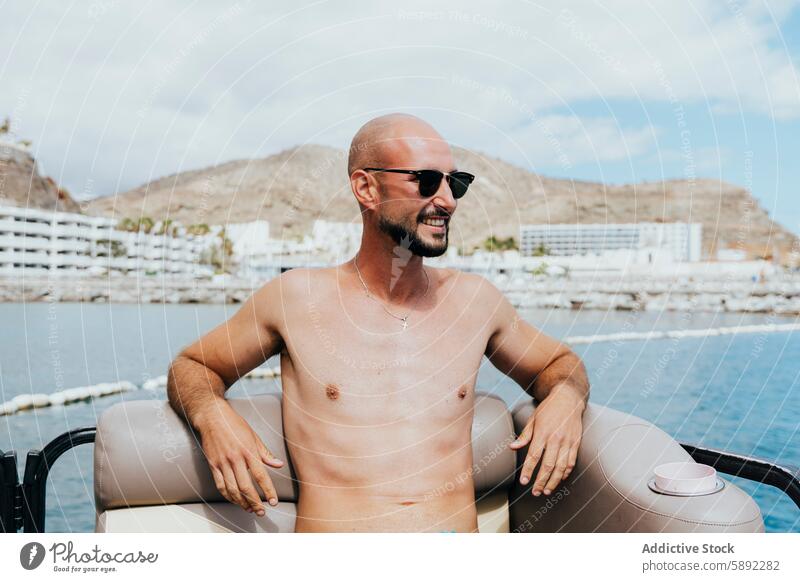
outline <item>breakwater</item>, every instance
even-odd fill
[[[701,280],[665,281],[660,280],[533,278],[511,284],[501,279],[494,281],[516,308],[639,311],[695,311],[800,315],[800,278],[796,277],[761,282]],[[227,278],[220,280],[203,280],[151,277],[43,278],[0,278],[0,302],[92,302],[115,303],[200,303],[205,304],[242,303],[266,281]]]

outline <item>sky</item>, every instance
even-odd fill
[[[669,179],[717,179],[747,187],[777,222],[800,234],[800,74],[800,12],[797,1],[681,0],[612,2],[528,1],[393,2],[359,1],[277,2],[62,1],[0,0],[0,117],[10,116],[15,136],[29,140],[42,168],[80,200],[122,192],[158,177],[236,159],[264,157],[307,142],[346,148],[356,130],[371,117],[394,111],[413,113],[430,122],[452,144],[486,153],[547,176],[620,184]]]

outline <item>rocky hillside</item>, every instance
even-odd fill
[[[80,212],[79,206],[66,191],[60,188],[51,178],[41,176],[34,158],[25,148],[5,142],[0,142],[0,205],[4,205],[37,208],[53,211],[72,212]]]
[[[689,221],[702,223],[704,249],[707,254],[719,246],[746,249],[751,257],[770,256],[776,251],[784,261],[796,237],[773,221],[744,188],[714,180],[674,181],[615,186],[542,177],[501,160],[473,152],[455,149],[458,166],[479,176],[466,197],[461,201],[451,226],[451,243],[470,250],[491,235],[498,237],[518,236],[520,224],[540,223]],[[149,216],[155,220],[170,218],[187,224],[241,222],[260,219],[269,221],[273,238],[301,236],[309,231],[313,220],[360,221],[359,211],[346,178],[346,152],[328,147],[311,145],[290,149],[264,159],[235,161],[210,168],[168,176],[114,197],[98,198],[89,204],[88,213],[121,217]]]

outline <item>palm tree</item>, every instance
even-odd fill
[[[544,243],[540,243],[534,250],[533,252],[533,256],[545,256],[550,255],[550,250]]]
[[[210,227],[204,223],[199,224],[193,224],[188,227],[187,230],[188,233],[194,235],[204,235],[210,233]]]
[[[139,222],[139,226],[144,232],[149,234],[152,229],[154,225],[154,222],[152,218],[146,216],[140,218]]]
[[[157,233],[157,234],[162,235],[167,234],[171,225],[173,221],[170,219],[165,219],[167,220],[162,221],[160,225],[160,227]]]
[[[129,232],[138,232],[138,223],[134,222],[131,218],[126,217],[120,221],[117,225],[117,230]]]

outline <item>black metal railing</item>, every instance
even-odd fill
[[[789,466],[785,467],[760,459],[712,449],[681,443],[682,447],[690,454],[694,461],[712,466],[718,471],[727,474],[766,484],[777,488],[788,495],[800,509],[800,469]]]
[[[28,453],[26,461],[24,478],[21,487],[22,507],[22,525],[24,533],[41,533],[45,531],[46,489],[48,475],[53,464],[60,456],[72,448],[82,444],[95,442],[96,427],[84,427],[69,431],[60,435],[51,441],[41,450],[33,450]]]
[[[22,524],[20,485],[18,481],[17,459],[15,450],[4,452],[0,449],[0,533],[9,533],[18,531]]]

